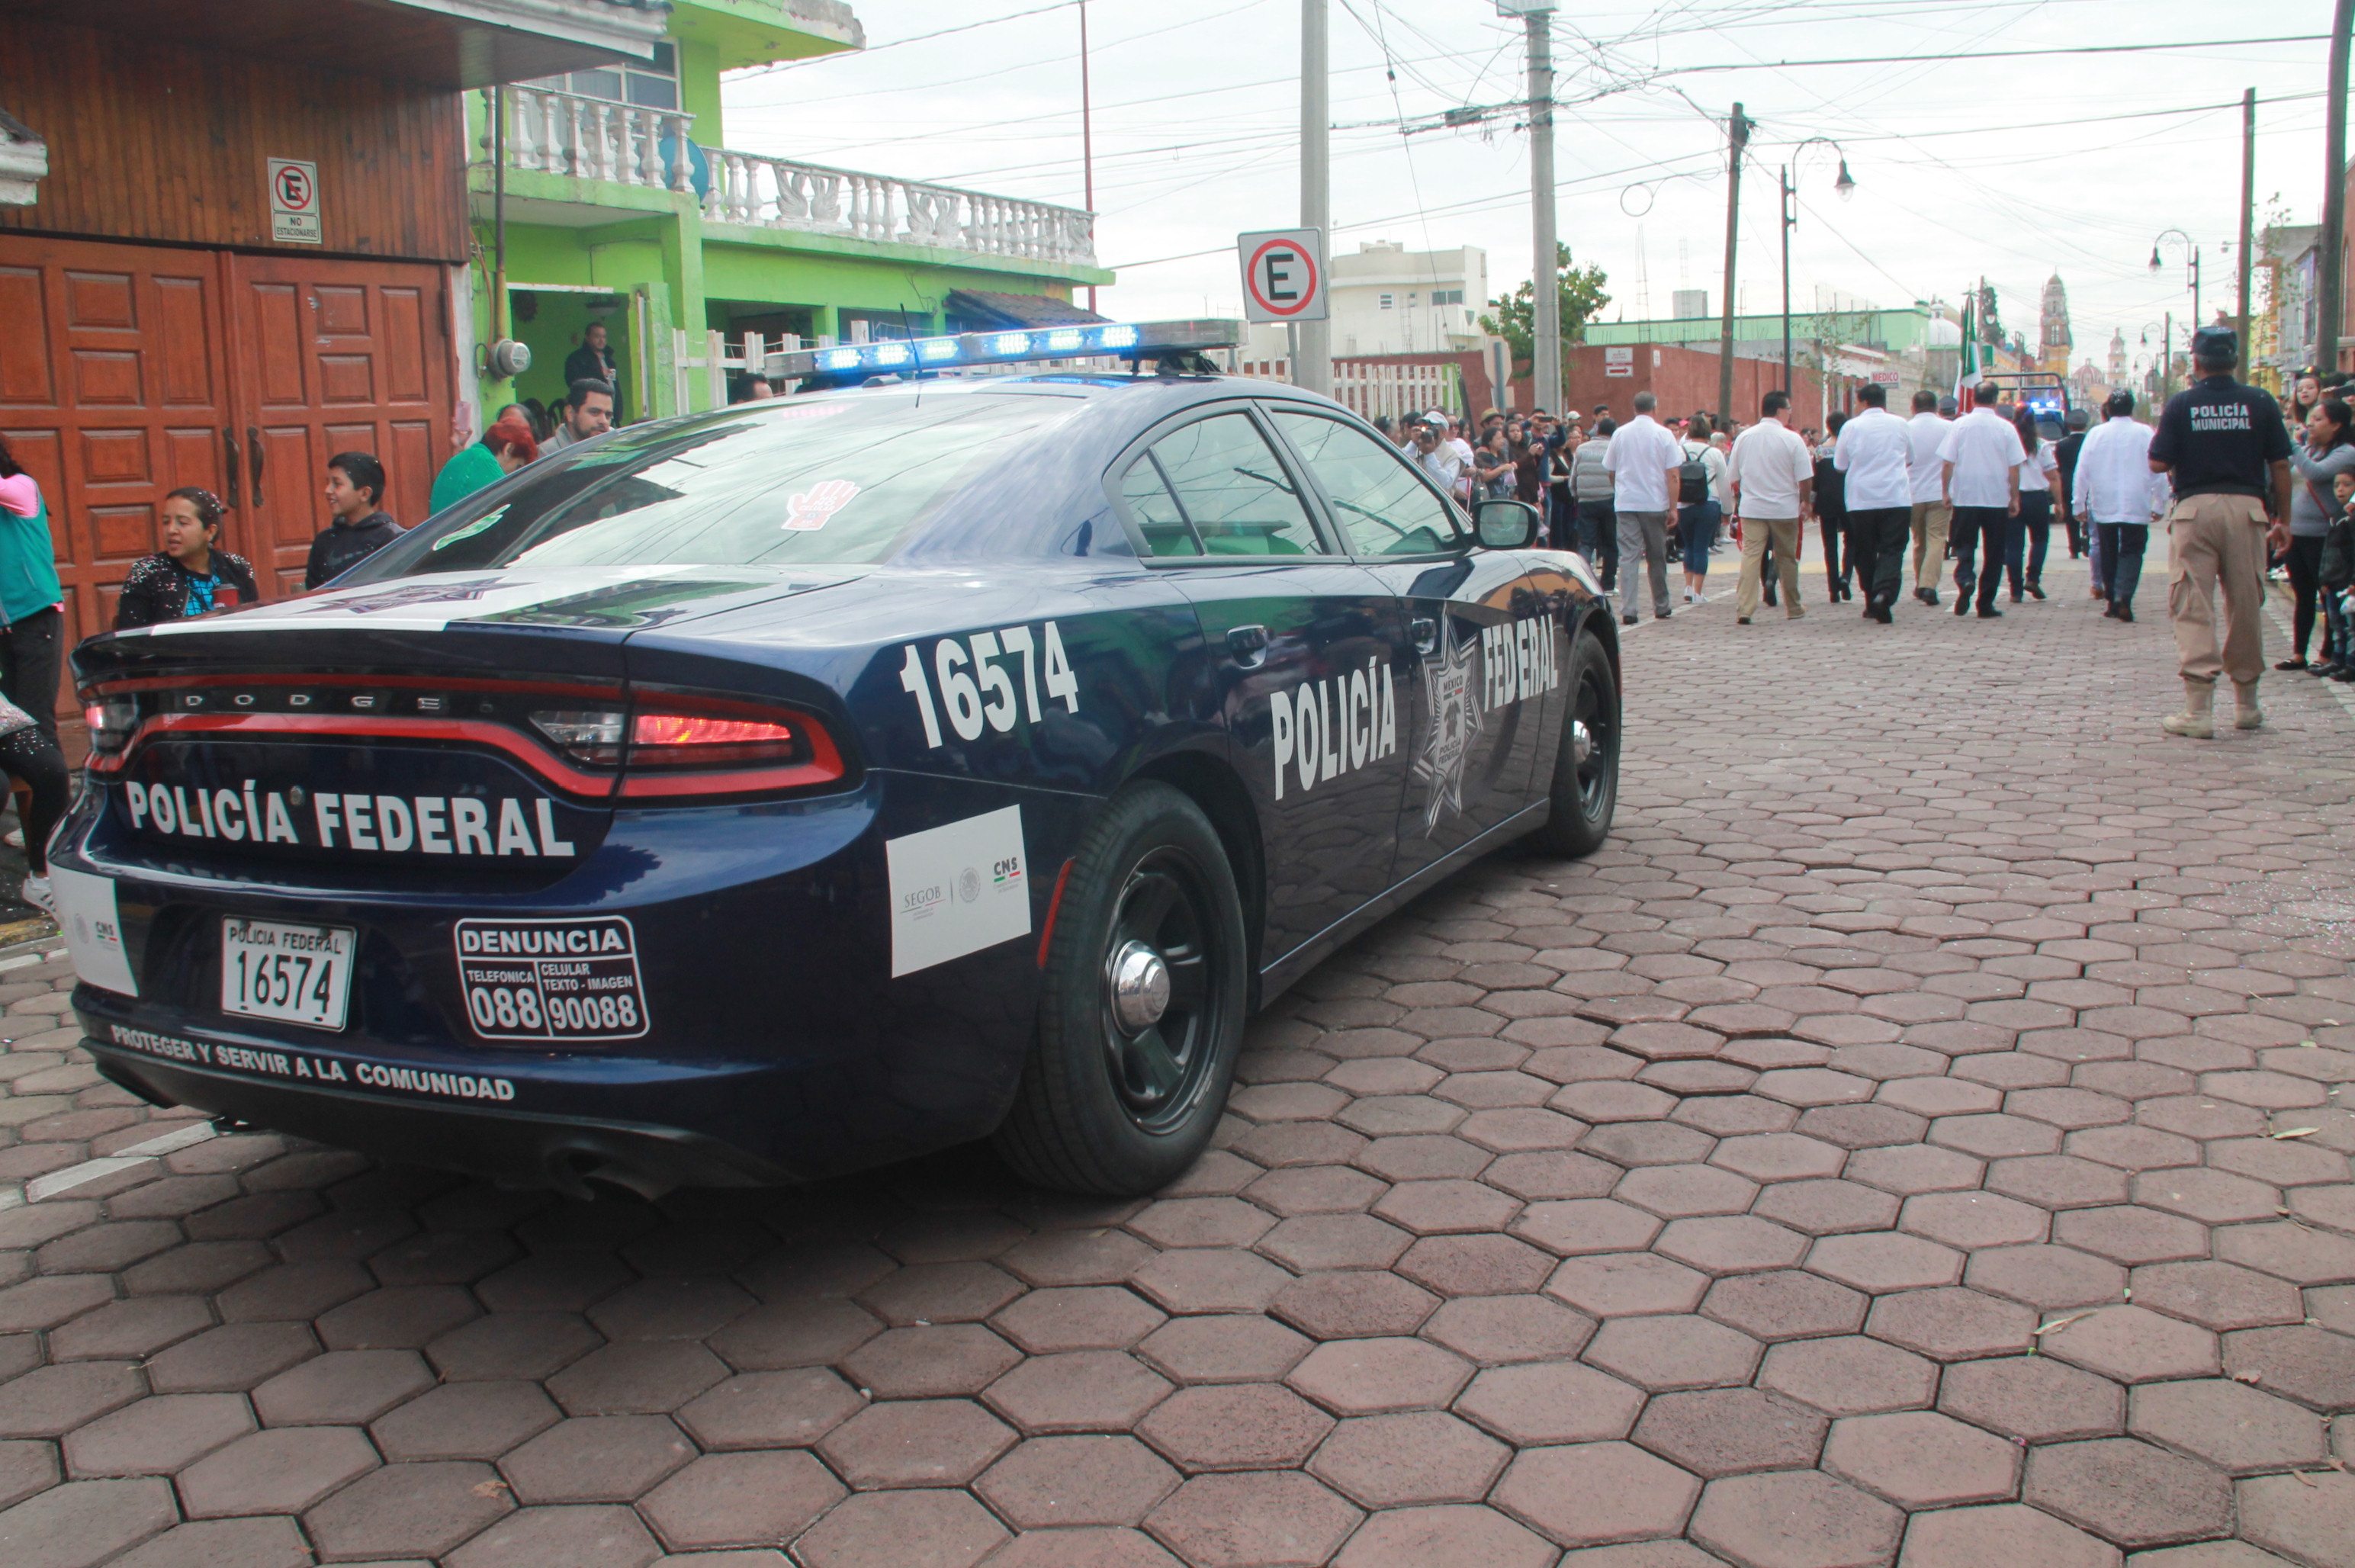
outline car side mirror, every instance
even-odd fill
[[[1502,549],[1529,549],[1540,535],[1540,515],[1532,505],[1512,498],[1487,498],[1475,504],[1475,524],[1477,539],[1484,548]]]

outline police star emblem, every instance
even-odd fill
[[[1482,716],[1473,697],[1472,663],[1476,650],[1473,639],[1457,639],[1454,619],[1443,614],[1441,644],[1423,660],[1424,685],[1429,697],[1430,721],[1422,752],[1413,765],[1413,775],[1429,785],[1423,831],[1427,837],[1444,817],[1459,815],[1464,811],[1463,786],[1465,765],[1481,726]]]

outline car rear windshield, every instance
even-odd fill
[[[880,561],[973,477],[1064,421],[1085,405],[1078,397],[977,393],[921,395],[914,389],[803,402],[786,400],[624,430],[585,451],[557,453],[457,504],[366,560],[342,581],[374,581],[417,573],[511,566],[585,566],[864,564]]]

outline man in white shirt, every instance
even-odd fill
[[[1789,427],[1789,394],[1777,389],[1764,395],[1762,421],[1741,433],[1732,445],[1727,474],[1742,534],[1742,554],[1736,604],[1738,624],[1749,624],[1761,599],[1763,559],[1771,539],[1778,570],[1787,619],[1804,618],[1798,590],[1797,557],[1801,520],[1812,499],[1813,459],[1805,441]]]
[[[1668,619],[1671,613],[1667,567],[1667,525],[1685,457],[1680,443],[1653,418],[1657,400],[1650,391],[1634,395],[1635,417],[1615,431],[1603,464],[1614,480],[1614,499],[1619,530],[1619,569],[1623,624],[1636,624],[1636,566],[1640,560],[1647,566],[1656,619]]]
[[[2019,512],[2019,466],[2028,455],[2013,423],[1995,408],[2001,393],[1992,382],[1981,379],[1971,388],[1974,409],[1948,427],[1939,449],[1944,497],[1953,509],[1952,533],[1956,555],[1957,616],[1967,613],[1971,606],[1970,586],[1964,579],[1976,544],[1982,558],[1976,581],[1978,618],[2001,618],[1994,600],[1999,588],[2009,518]]]
[[[1939,396],[1925,388],[1913,395],[1913,416],[1907,422],[1911,494],[1911,527],[1915,598],[1926,605],[1936,606],[1951,520],[1951,508],[1943,498],[1942,469],[1936,453],[1947,430],[1947,421],[1938,414]]]
[[[1834,466],[1844,475],[1849,559],[1868,596],[1864,615],[1887,625],[1893,621],[1891,607],[1902,588],[1907,528],[1913,512],[1909,427],[1886,411],[1887,389],[1872,382],[1856,389],[1860,411],[1842,427],[1835,447]]]
[[[2098,530],[2100,549],[2096,560],[2100,590],[2108,602],[2106,616],[2132,622],[2132,602],[2138,581],[2153,518],[2167,512],[2172,497],[2167,475],[2152,472],[2147,454],[2154,431],[2134,419],[2135,399],[2130,389],[2114,391],[2105,404],[2105,423],[2087,435],[2078,455],[2070,509],[2081,521]]]

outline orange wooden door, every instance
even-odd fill
[[[407,527],[423,520],[433,476],[449,454],[450,365],[443,269],[428,264],[340,261],[274,254],[229,257],[231,331],[246,465],[247,548],[267,595],[300,591],[311,540],[330,521],[322,495],[328,459],[347,450],[373,453],[388,473],[383,507]]]
[[[69,644],[112,626],[119,582],[133,561],[159,547],[158,507],[168,489],[193,484],[234,499],[225,439],[232,439],[218,255],[215,252],[0,234],[0,428],[20,464],[38,479],[48,509]],[[70,690],[64,690],[60,711],[74,711]]]

